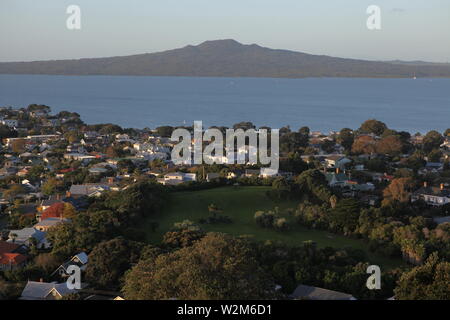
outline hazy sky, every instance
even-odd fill
[[[21,61],[113,56],[166,50],[210,40],[231,38],[246,44],[256,43],[262,46],[336,56],[381,60],[399,59],[450,62],[450,0],[246,0],[38,0],[0,0],[0,61]],[[366,10],[369,5],[381,6],[382,30],[371,31],[366,28]],[[81,30],[67,30],[66,25],[66,8],[73,4],[81,6]]]

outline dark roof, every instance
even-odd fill
[[[77,211],[87,208],[89,204],[88,199],[84,196],[77,198],[71,197],[67,197],[62,200],[64,202],[70,203]]]

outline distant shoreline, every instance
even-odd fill
[[[255,44],[245,45],[233,40],[221,40],[207,41],[195,46],[189,45],[181,48],[160,52],[100,58],[92,58],[22,62],[0,62],[0,74],[32,74],[55,75],[95,75],[128,76],[214,77],[237,78],[245,77],[256,78],[282,78],[295,79],[324,77],[331,78],[412,78],[416,76],[420,78],[450,78],[450,64],[421,63],[404,61],[386,62],[341,58],[324,55],[316,55],[293,51],[267,48]]]

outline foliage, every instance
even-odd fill
[[[401,277],[395,290],[395,297],[399,300],[450,300],[450,263],[439,260],[437,253],[433,253],[422,266],[415,267],[411,271],[404,273]]]
[[[247,242],[241,239],[236,239],[224,234],[209,233],[190,247],[181,249],[171,253],[159,255],[156,259],[142,260],[125,275],[125,284],[122,290],[126,299],[147,299],[151,300],[166,299],[187,299],[191,300],[204,299],[263,299],[274,298],[276,295],[274,291],[275,285],[258,264],[255,253]]]
[[[95,246],[89,256],[89,262],[87,266],[85,275],[88,282],[92,284],[97,288],[106,289],[117,289],[119,285],[122,276],[133,264],[137,262],[143,248],[143,244],[121,238],[115,238],[115,239],[104,241]]]

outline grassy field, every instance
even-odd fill
[[[255,240],[263,241],[267,240],[280,241],[289,245],[298,245],[307,240],[314,240],[320,248],[328,246],[338,248],[351,247],[364,250],[370,258],[370,262],[378,264],[382,268],[391,268],[401,264],[400,260],[387,259],[368,252],[366,243],[362,241],[332,234],[325,231],[312,230],[293,224],[291,230],[283,232],[262,228],[256,225],[254,218],[255,212],[259,210],[272,210],[277,206],[282,214],[286,208],[295,208],[298,204],[289,200],[281,203],[276,203],[268,198],[264,193],[270,188],[262,187],[225,187],[192,192],[181,192],[173,193],[169,204],[159,216],[153,218],[142,226],[147,230],[151,230],[150,225],[151,221],[157,221],[160,227],[154,232],[147,232],[147,240],[151,243],[161,243],[163,234],[173,227],[174,223],[189,220],[197,223],[202,218],[207,218],[210,214],[207,206],[213,202],[223,210],[222,214],[231,218],[234,222],[230,224],[205,224],[201,227],[207,231],[223,232],[237,236],[246,234]]]

